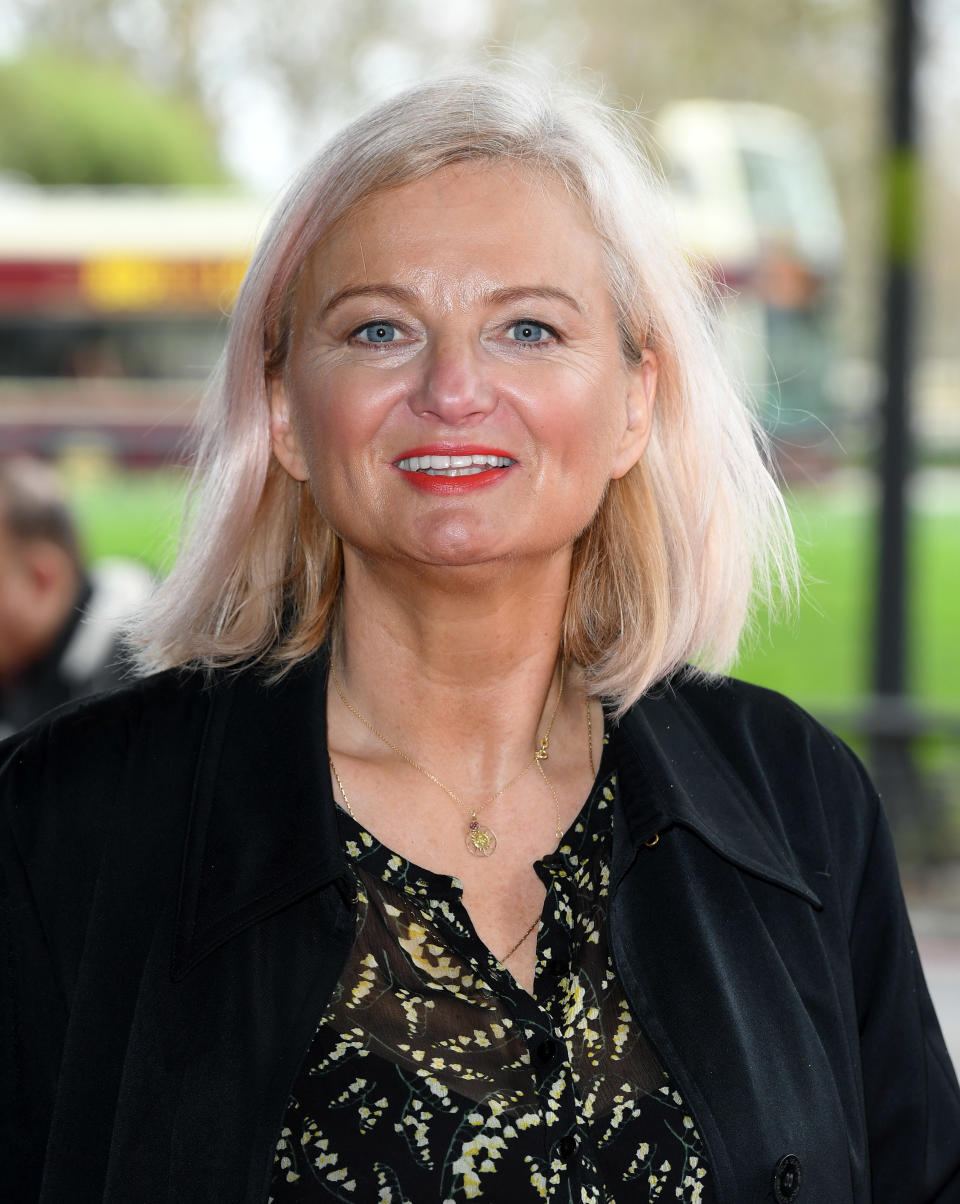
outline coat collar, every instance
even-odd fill
[[[820,900],[801,875],[792,852],[783,835],[773,827],[761,806],[713,741],[706,724],[681,689],[665,681],[648,694],[625,715],[615,730],[619,793],[624,802],[621,821],[622,839],[614,844],[613,878],[616,883],[640,845],[662,829],[676,824],[693,831],[718,854],[753,875],[790,890],[819,908]],[[762,751],[774,758],[783,750],[767,746]]]
[[[328,658],[323,651],[290,671],[280,682],[270,684],[255,669],[217,676],[209,690],[206,722],[197,760],[190,820],[185,843],[172,969],[178,979],[232,936],[325,885],[335,882],[348,894],[352,885],[341,847],[327,761],[325,704]],[[803,881],[788,847],[765,820],[760,808],[711,741],[697,715],[678,693],[667,687],[639,702],[614,729],[621,804],[615,827],[614,882],[628,867],[641,843],[676,823],[690,829],[727,860],[820,906],[817,897]]]

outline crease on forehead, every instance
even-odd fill
[[[441,314],[477,304],[520,299],[522,295],[552,297],[583,312],[568,284],[572,273],[576,290],[592,267],[590,254],[576,254],[576,240],[568,239],[546,261],[548,269],[514,273],[510,261],[496,264],[472,238],[466,225],[458,227],[449,215],[483,197],[483,176],[520,176],[519,180],[510,182],[511,221],[519,225],[530,219],[530,207],[540,201],[558,203],[566,209],[568,231],[579,225],[599,252],[594,262],[599,267],[605,291],[609,291],[602,242],[583,203],[556,176],[507,161],[500,163],[455,164],[398,187],[375,193],[342,219],[311,252],[307,274],[313,294],[311,309],[322,315],[331,310],[344,295],[380,292],[386,299],[424,301]],[[444,215],[435,227],[422,221],[419,211],[391,227],[391,237],[415,249],[400,279],[378,271],[377,250],[364,228],[366,218],[392,196],[446,176],[454,183],[465,175],[481,177],[477,193],[463,197],[454,207],[444,203],[443,192],[448,182],[441,178],[428,207]],[[427,261],[438,256],[442,245],[455,247],[470,266],[455,275]],[[324,259],[339,249],[345,252],[349,266],[340,280],[329,280]],[[498,243],[490,241],[494,256]],[[480,263],[469,262],[477,254]]]

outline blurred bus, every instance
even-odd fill
[[[221,195],[130,189],[49,189],[0,180],[0,452],[25,451],[54,456],[76,440],[100,440],[125,462],[154,463],[175,456],[223,341],[225,320],[266,212],[261,202]],[[705,259],[727,291],[723,328],[733,366],[753,390],[765,421],[780,442],[799,444],[821,436],[832,415],[825,384],[831,356],[830,317],[833,286],[841,263],[842,235],[833,188],[819,148],[807,125],[794,114],[762,105],[701,100],[673,103],[659,114],[656,128],[674,194],[680,230],[692,252]]]
[[[828,449],[834,414],[828,385],[834,352],[833,317],[836,284],[842,264],[843,232],[834,188],[821,150],[808,124],[795,113],[754,103],[690,100],[669,105],[658,116],[655,128],[675,198],[677,220],[686,246],[710,265],[725,293],[723,329],[732,366],[753,391],[764,423],[786,452],[802,459],[814,447]]]
[[[155,463],[175,455],[223,341],[226,314],[233,301],[264,216],[263,203],[221,195],[121,189],[47,189],[6,181],[0,187],[0,454],[25,451],[50,457],[75,442],[98,441],[126,462]]]

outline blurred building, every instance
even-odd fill
[[[155,463],[175,456],[224,339],[225,321],[265,215],[262,203],[221,194],[147,189],[49,189],[9,181],[0,185],[0,451],[58,455],[76,442],[96,442],[128,463]],[[723,327],[731,364],[755,395],[764,423],[791,459],[806,458],[831,441],[827,431],[835,419],[829,385],[833,360],[832,306],[844,243],[833,187],[818,145],[803,119],[784,110],[756,104],[693,100],[671,104],[659,114],[655,127],[674,195],[681,236],[724,288]]]

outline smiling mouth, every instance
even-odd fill
[[[506,468],[517,462],[506,456],[491,454],[468,454],[462,455],[448,454],[434,455],[411,456],[396,462],[396,467],[404,471],[421,473],[431,476],[456,477],[476,475],[497,468]]]

